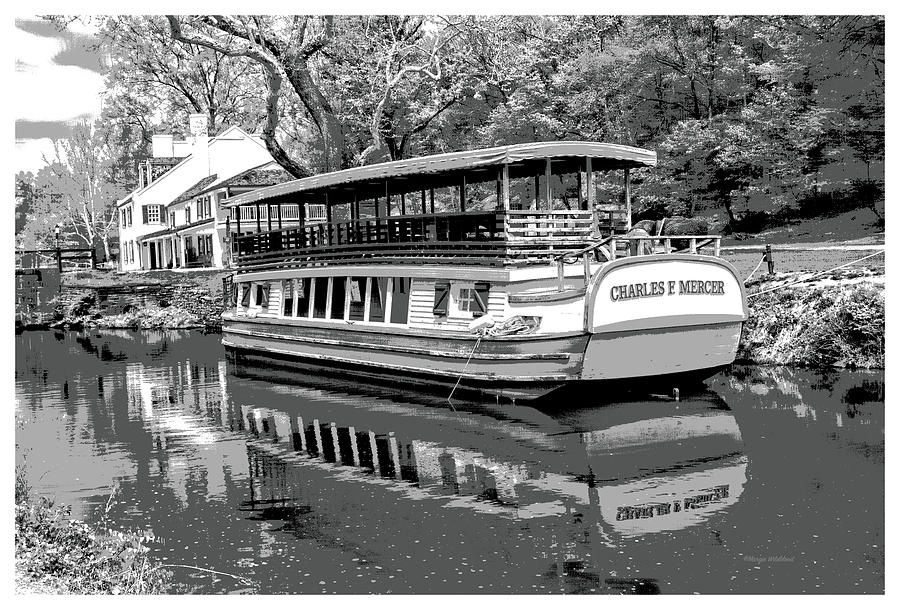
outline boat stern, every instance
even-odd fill
[[[743,323],[747,318],[746,292],[732,265],[718,257],[679,254],[631,257],[611,262],[596,273],[588,289],[585,307],[585,326],[590,335],[583,366],[582,380],[606,380],[694,375],[704,378],[734,361]]]

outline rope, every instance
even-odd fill
[[[469,363],[471,359],[478,347],[483,336],[484,335],[479,334],[475,344],[467,359],[463,369],[460,374],[450,394],[447,399],[448,403],[453,407],[451,399],[460,382],[468,367]]]
[[[828,270],[816,273],[807,278],[761,291],[748,295],[747,298],[750,298],[791,286],[803,283],[815,277],[826,274],[857,263],[872,257],[879,255],[884,254],[884,250],[883,250],[867,255],[859,259],[833,268]]]
[[[764,254],[757,265],[749,275],[744,281],[745,284],[750,280],[761,265],[766,259],[766,255]]]

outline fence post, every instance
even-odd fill
[[[768,272],[770,275],[774,274],[774,260],[772,252],[772,248],[770,244],[767,244],[766,247],[766,258],[765,256],[767,262]]]

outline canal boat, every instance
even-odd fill
[[[394,382],[399,378],[452,392],[462,388],[514,399],[538,399],[565,388],[586,389],[610,383],[646,389],[657,386],[669,389],[707,377],[734,361],[742,324],[747,318],[746,293],[733,267],[719,256],[719,235],[652,235],[631,229],[631,172],[657,164],[654,151],[613,144],[565,141],[521,144],[382,163],[303,178],[226,199],[235,273],[226,292],[230,301],[223,317],[223,342],[232,358],[329,369]],[[283,225],[278,210],[296,204],[300,220]],[[609,195],[609,178],[622,174],[621,194]]]

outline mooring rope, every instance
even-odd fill
[[[461,380],[467,369],[471,359],[478,347],[483,336],[482,334],[479,334],[475,344],[467,359],[465,364],[450,394],[447,399],[448,403],[453,407],[451,399]]]
[[[781,289],[806,282],[809,280],[818,276],[827,274],[842,268],[847,267],[872,257],[885,254],[885,250],[880,250],[880,251],[867,255],[861,258],[825,271],[815,273],[811,276],[794,282],[777,286],[748,295],[747,298],[750,298]]]
[[[766,259],[766,255],[764,254],[757,265],[749,275],[744,281],[745,284],[750,280],[759,268],[761,265]]]

